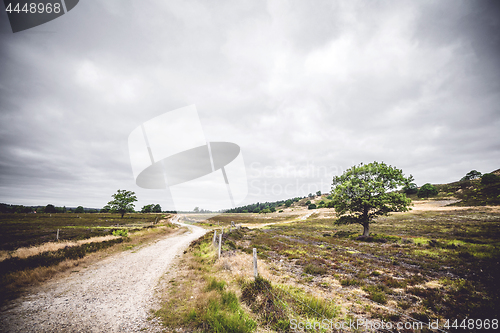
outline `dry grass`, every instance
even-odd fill
[[[103,236],[85,239],[84,240],[74,241],[48,242],[38,246],[26,247],[19,248],[14,251],[0,251],[0,262],[10,257],[25,258],[36,255],[42,253],[52,251],[56,251],[63,248],[67,247],[78,246],[94,242],[102,242],[110,240],[119,238],[119,236],[107,235],[108,236]]]

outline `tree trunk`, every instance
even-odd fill
[[[363,234],[364,237],[368,237],[369,235],[369,223],[364,223],[366,224],[363,224],[364,229]]]

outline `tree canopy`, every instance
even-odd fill
[[[427,183],[420,187],[417,193],[417,196],[421,198],[426,198],[437,195],[438,193],[438,189],[437,191],[436,187],[429,183]]]
[[[347,170],[340,176],[334,176],[332,186],[332,199],[331,204],[339,216],[336,223],[341,224],[349,224],[356,223],[360,224],[364,227],[363,236],[369,236],[369,225],[375,216],[386,215],[390,212],[401,212],[408,211],[411,203],[411,199],[407,198],[405,194],[397,191],[400,187],[408,186],[413,180],[413,176],[405,177],[401,170],[384,163],[374,162],[366,165],[362,163]]]
[[[109,206],[109,208],[112,212],[116,212],[120,213],[123,219],[124,214],[128,212],[133,212],[135,205],[132,203],[138,200],[137,199],[134,192],[130,191],[122,190],[117,190],[117,193],[112,195],[113,199],[112,201],[108,202],[107,206]]]
[[[482,176],[481,172],[479,172],[476,170],[472,170],[466,174],[461,180],[462,181],[467,181],[477,179],[481,177]]]

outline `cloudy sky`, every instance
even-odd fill
[[[195,104],[206,140],[234,142],[240,146],[248,177],[248,195],[244,203],[268,201],[306,195],[317,190],[329,191],[332,177],[361,162],[383,161],[413,175],[417,184],[452,182],[474,169],[484,173],[500,169],[500,2],[444,0],[420,1],[258,1],[166,1],[82,0],[75,8],[58,19],[28,30],[12,33],[5,10],[0,13],[0,202],[12,204],[103,207],[118,188],[135,191],[139,200],[137,208],[149,203],[160,203],[165,210],[171,208],[171,199],[166,191],[142,189],[136,185],[129,156],[128,136],[139,125],[166,112]]]

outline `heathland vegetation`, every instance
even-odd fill
[[[417,192],[420,188],[410,182],[399,191],[412,199],[413,210],[392,213],[372,217],[369,237],[361,237],[364,229],[354,224],[338,223],[339,216],[333,209],[321,208],[309,210],[307,205],[323,203],[323,208],[336,199],[330,194],[303,198],[288,204],[274,205],[276,212],[264,214],[231,212],[214,217],[203,223],[207,227],[225,227],[220,260],[212,244],[213,234],[208,234],[192,244],[180,261],[178,273],[169,275],[162,309],[156,312],[168,328],[208,332],[248,332],[255,331],[288,332],[299,322],[314,325],[327,322],[333,324],[361,320],[376,325],[391,323],[394,332],[397,322],[405,326],[402,332],[430,332],[428,322],[439,323],[439,328],[447,331],[478,332],[485,328],[497,328],[500,310],[500,293],[497,287],[500,276],[500,208],[480,204],[497,202],[498,183],[483,182],[481,177],[466,179],[450,184],[432,185],[437,191],[428,197]],[[260,277],[254,281],[252,266],[252,248],[257,248]],[[228,233],[232,220],[243,227]],[[458,207],[460,199],[476,207]],[[326,331],[357,331],[345,328]],[[474,328],[469,324],[474,318]]]

